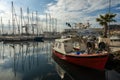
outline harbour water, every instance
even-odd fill
[[[16,43],[16,42],[9,43],[5,43],[1,42],[0,45],[0,80],[120,80],[120,72],[113,69],[110,70],[106,69],[104,70],[106,71],[101,71],[90,69],[83,67],[74,65],[59,59],[52,54],[52,42],[21,42]]]

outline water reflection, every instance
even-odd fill
[[[44,42],[40,43],[34,42],[25,42],[19,43],[21,42],[15,43],[17,42],[9,43],[5,43],[1,42],[0,45],[0,80],[119,80],[120,78],[120,73],[119,73],[114,70],[98,71],[90,69],[84,68],[85,67],[80,67],[73,65],[70,64],[55,57],[51,57],[52,55],[52,42]]]
[[[0,43],[0,51],[1,49],[0,54],[0,80],[45,80],[43,79],[48,80],[55,80],[60,79],[55,70],[53,65],[51,64],[53,63],[51,57],[51,43],[34,43],[36,42],[31,43],[27,42],[27,43],[25,42],[23,43]]]
[[[107,69],[104,71],[100,71],[92,69],[86,68],[84,67],[71,64],[65,61],[60,59],[53,54],[52,56],[54,60],[56,63],[56,69],[58,73],[62,80],[120,80],[120,73],[119,73],[113,69],[111,70],[107,70]]]
[[[55,56],[53,55],[54,60],[55,60],[57,64],[56,68],[57,66],[56,70],[57,68],[58,72],[61,76],[62,80],[67,80],[65,79],[70,80],[106,80],[105,77],[105,72],[103,71],[99,71],[91,69],[90,69],[83,67],[77,66],[64,61],[59,59]],[[61,71],[63,72],[60,72]],[[61,73],[63,74],[60,74]],[[68,78],[70,79],[67,79]]]

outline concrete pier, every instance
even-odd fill
[[[39,36],[0,36],[0,41],[33,41]],[[42,37],[41,38],[42,40]]]

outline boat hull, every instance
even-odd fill
[[[61,53],[56,51],[56,50],[53,49],[53,54],[59,58],[74,64],[86,67],[99,70],[104,70],[105,65],[108,59],[108,55],[104,55],[94,56],[77,56],[65,55]]]

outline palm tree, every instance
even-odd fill
[[[115,22],[117,21],[113,19],[116,15],[117,14],[108,13],[104,15],[100,15],[100,17],[95,19],[97,20],[95,21],[99,22],[100,25],[104,26],[104,37],[107,38],[108,25],[110,22]]]

